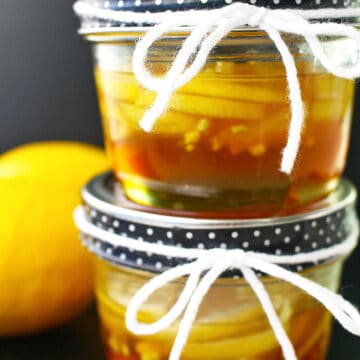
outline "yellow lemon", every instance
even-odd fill
[[[80,189],[90,177],[105,170],[108,164],[103,151],[93,146],[74,142],[43,142],[21,146],[0,156],[0,335],[14,335],[30,333],[47,329],[65,323],[86,308],[92,298],[92,269],[90,256],[78,241],[78,232],[73,222],[72,215],[73,210],[80,201]]]

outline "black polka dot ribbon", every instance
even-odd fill
[[[214,248],[231,249],[240,249],[278,255],[289,255],[301,253],[308,253],[315,250],[327,248],[345,241],[352,233],[352,221],[356,215],[354,206],[356,195],[354,188],[348,181],[343,180],[336,191],[329,198],[328,205],[323,201],[318,209],[301,214],[283,217],[247,220],[197,219],[162,215],[136,210],[130,207],[128,201],[122,201],[124,197],[120,186],[115,182],[110,174],[104,174],[92,180],[84,189],[82,195],[88,218],[92,224],[104,230],[141,242],[145,241],[149,243],[175,246],[181,248],[210,249]],[[182,258],[169,257],[137,251],[120,246],[114,246],[104,240],[87,235],[82,235],[83,243],[89,250],[98,256],[115,264],[157,273],[188,261]],[[318,264],[310,263],[304,263],[286,267],[296,272]],[[236,272],[229,271],[223,276],[239,276]]]
[[[291,9],[310,10],[330,8],[340,9],[352,7],[357,2],[353,0],[80,0],[83,2],[102,10],[125,11],[147,13],[171,12],[191,10],[210,10],[220,8],[235,3],[243,3],[271,9]],[[89,16],[80,16],[82,23],[82,30],[97,29],[111,27],[123,27],[146,26],[150,24],[142,24],[128,23],[119,21],[107,20],[102,20],[98,18]]]
[[[222,7],[234,3],[243,3],[270,8],[292,8],[305,9],[332,8],[344,8],[352,6],[353,0],[84,0],[87,2],[100,8],[115,10],[135,11],[142,12],[146,11],[155,12],[168,11],[166,10],[179,11],[193,9],[213,9]]]

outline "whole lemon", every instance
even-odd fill
[[[74,142],[43,142],[21,146],[0,156],[0,335],[16,335],[41,331],[66,322],[85,309],[92,299],[92,269],[90,256],[81,245],[78,238],[78,232],[72,218],[73,209],[80,203],[80,189],[90,177],[105,170],[108,164],[103,151],[93,146]]]

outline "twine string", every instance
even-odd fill
[[[262,306],[265,313],[271,326],[278,341],[281,347],[283,353],[286,360],[296,360],[296,354],[293,346],[279,318],[271,301],[269,294],[266,290],[263,284],[257,277],[253,270],[249,267],[244,266],[240,268],[246,281],[250,285],[257,297]]]

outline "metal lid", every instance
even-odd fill
[[[356,216],[354,205],[356,198],[356,192],[354,187],[348,180],[342,180],[337,189],[325,199],[316,204],[311,211],[289,216],[258,219],[233,219],[229,220],[215,219],[199,219],[164,215],[137,210],[133,204],[126,199],[120,186],[113,178],[111,174],[107,173],[95,178],[88,183],[82,191],[82,195],[89,221],[96,226],[104,230],[139,241],[144,241],[187,248],[209,249],[217,247],[229,249],[241,249],[279,255],[287,255],[310,252],[316,249],[326,248],[344,241],[352,234],[352,222]],[[83,237],[83,241],[86,247],[98,256],[119,265],[155,272],[159,272],[185,262],[184,259],[173,258],[130,250],[122,246],[115,247],[103,240],[88,235]],[[313,262],[287,268],[297,271],[313,266]],[[234,272],[227,272],[224,276],[234,276]]]
[[[147,23],[133,23],[125,22],[122,15],[123,21],[119,20],[107,19],[102,18],[99,13],[104,11],[140,13],[147,13],[158,14],[164,12],[180,12],[190,10],[212,10],[224,7],[231,4],[240,3],[273,9],[313,10],[322,9],[343,9],[359,7],[360,0],[79,0],[75,3],[74,8],[81,20],[81,26],[80,33],[84,34],[120,31],[129,30],[134,31],[138,30],[141,31],[151,24]],[[90,13],[85,13],[79,12],[77,5],[83,5],[92,9]],[[243,29],[249,31],[248,26]],[[350,21],[344,19],[340,21]],[[242,30],[241,26],[238,31]]]
[[[82,0],[103,9],[120,10],[140,12],[150,11],[151,12],[176,11],[180,11],[192,9],[213,9],[222,7],[234,3],[242,3],[275,9],[308,9],[331,8],[345,8],[350,7],[358,1],[356,0]]]

